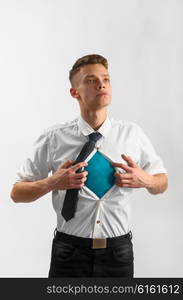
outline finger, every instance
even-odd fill
[[[114,175],[116,178],[117,181],[118,179],[119,183],[122,179],[121,175],[122,176],[123,175],[119,173],[115,173]]]
[[[120,176],[121,180],[126,179],[132,179],[133,178],[132,174],[128,173],[122,174],[119,173],[119,178]]]
[[[82,188],[84,185],[84,183],[81,183],[77,184],[72,184],[71,187],[70,185],[68,189],[78,189],[78,190]]]
[[[89,164],[85,162],[81,162],[79,163],[78,163],[72,167],[72,169],[74,172],[83,167],[87,166]]]
[[[84,185],[84,183],[79,183],[81,184],[76,184],[74,187],[74,188],[79,189],[81,189]]]
[[[85,178],[88,174],[88,173],[89,172],[85,171],[81,173],[76,173],[74,174],[74,178],[77,179]]]
[[[131,157],[124,154],[122,154],[121,157],[127,162],[128,166],[132,167],[136,167],[136,163],[133,161]]]
[[[59,168],[60,169],[64,168],[63,169],[70,167],[73,163],[73,161],[71,160],[67,160],[67,161],[60,165]]]
[[[116,178],[116,181],[119,183],[124,184],[122,183],[126,183],[130,184],[131,183],[131,179],[124,179],[120,177]]]
[[[130,180],[124,179],[120,182],[123,184],[130,184]]]
[[[129,166],[126,165],[121,163],[117,163],[113,162],[114,163],[110,163],[115,167],[121,168],[127,172],[129,172],[131,170]]]
[[[121,179],[132,179],[133,177],[131,173],[120,173],[116,172],[115,174],[114,172],[114,176],[115,176]]]
[[[131,187],[131,184],[129,183],[124,183],[120,181],[116,181],[116,183],[118,186],[123,188],[124,187]]]
[[[113,175],[117,178],[116,179],[120,180],[121,178],[121,174],[120,173],[116,173]]]
[[[76,184],[84,183],[87,179],[85,176],[84,178],[76,179]]]
[[[116,177],[116,182],[121,183],[121,181],[120,177]]]
[[[129,188],[131,185],[131,181],[126,179],[124,180],[125,179],[121,180],[118,178],[118,180],[117,178],[115,182],[118,186],[123,187],[127,187],[127,184]]]

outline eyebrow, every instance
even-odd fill
[[[86,79],[87,78],[93,77],[92,78],[97,76],[93,74],[88,74],[90,75],[86,75],[84,78]],[[109,74],[103,74],[100,76],[105,77],[110,77]]]

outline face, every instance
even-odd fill
[[[108,106],[111,102],[112,90],[110,82],[110,77],[107,69],[101,64],[92,64],[82,67],[80,70],[74,77],[74,88],[70,88],[71,95],[79,101],[80,108],[86,110],[91,110],[95,111]]]

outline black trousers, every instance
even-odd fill
[[[63,234],[57,232],[53,240],[51,258],[51,263],[49,273],[49,278],[64,277],[133,277],[134,270],[133,259],[133,245],[131,240],[132,238],[131,232],[124,236],[120,237],[120,242],[118,238],[110,239],[112,243],[106,248],[94,249],[85,244],[85,240],[92,240],[74,237],[74,243],[72,239],[70,240],[71,235]],[[113,243],[114,239],[118,239],[118,243]],[[75,240],[78,241],[79,238],[79,242],[75,244]],[[82,242],[80,246],[80,240],[83,241]]]

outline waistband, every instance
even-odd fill
[[[59,240],[63,242],[68,243],[76,247],[84,248],[83,247],[94,249],[104,248],[108,248],[120,245],[123,243],[130,241],[131,241],[132,237],[132,233],[131,231],[128,233],[124,235],[110,238],[87,238],[70,235],[67,234],[62,232],[56,231],[55,234],[55,238],[53,239]]]

